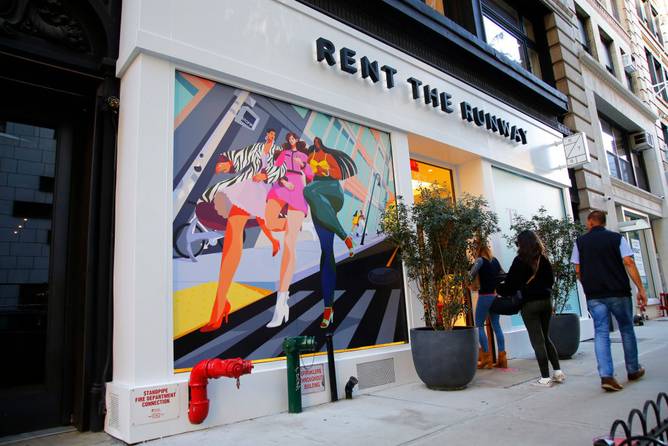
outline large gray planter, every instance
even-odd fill
[[[578,351],[580,340],[580,319],[578,315],[574,313],[553,314],[550,324],[549,335],[556,349],[560,359],[569,359]]]
[[[418,376],[430,389],[445,390],[456,390],[465,388],[472,380],[475,375],[478,357],[478,337],[476,328],[466,327],[456,327],[453,331],[438,331],[426,328],[419,328],[411,329],[411,349],[414,363]]]

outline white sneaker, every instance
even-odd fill
[[[551,378],[541,378],[531,384],[538,387],[551,387],[553,386],[553,382]]]
[[[565,382],[566,378],[566,375],[560,370],[555,370],[553,374],[552,381],[553,381],[560,384]]]

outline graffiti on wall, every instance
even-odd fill
[[[298,106],[180,72],[175,73],[173,212],[173,266],[174,366],[177,370],[190,368],[200,360],[213,357],[264,360],[283,356],[281,344],[286,336],[315,335],[320,349],[324,349],[325,333],[332,332],[335,350],[342,350],[408,342],[401,265],[393,247],[378,232],[380,215],[396,197],[390,139],[387,133]]]

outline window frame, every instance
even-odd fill
[[[579,37],[585,39],[585,42],[579,41],[580,44],[583,48],[588,54],[592,55],[592,48],[590,34],[590,17],[588,16],[576,6],[576,17],[578,24]]]
[[[538,54],[538,65],[537,69],[539,74],[544,73],[543,67],[544,63],[542,60],[540,49],[536,41],[536,23],[531,16],[524,15],[520,9],[516,8],[512,5],[507,5],[512,8],[517,15],[518,24],[512,23],[506,19],[500,6],[496,4],[496,0],[480,0],[481,9],[480,10],[482,23],[485,17],[516,39],[520,44],[521,57],[524,63],[517,63],[521,66],[538,77],[542,77],[534,72],[535,67],[532,67],[529,48]],[[534,40],[530,39],[526,32],[524,24],[525,19],[534,27]],[[483,39],[486,43],[491,46],[484,26],[482,27]]]
[[[614,50],[613,46],[614,42],[612,38],[606,34],[603,30],[599,28],[599,35],[600,41],[603,46],[603,51],[599,58],[599,62],[605,67],[608,72],[614,76],[616,76],[616,72],[613,54],[614,54]],[[603,56],[607,58],[610,64],[609,66],[602,60]]]
[[[614,146],[610,148],[603,142],[606,158],[606,164],[609,175],[623,182],[634,186],[649,192],[649,180],[645,164],[644,157],[642,152],[633,152],[630,148],[630,133],[625,129],[606,116],[599,114],[599,127],[602,136],[604,135],[612,137]],[[631,181],[627,181],[622,166],[625,162],[630,168]],[[610,163],[612,158],[614,158],[615,170],[617,174],[613,173]],[[606,125],[610,129],[610,133],[605,130]],[[616,146],[619,140],[621,147]]]

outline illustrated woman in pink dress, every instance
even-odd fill
[[[303,192],[305,185],[313,179],[313,173],[307,161],[306,145],[303,141],[299,141],[296,134],[289,132],[283,145],[274,162],[274,166],[286,168],[285,176],[272,185],[267,198],[265,217],[267,227],[272,231],[285,231],[281,264],[279,286],[273,318],[267,325],[268,328],[277,327],[289,320],[289,289],[295,269],[296,258],[295,254],[297,238],[308,212],[308,207]],[[287,212],[286,216],[281,216],[281,212],[287,204]]]

